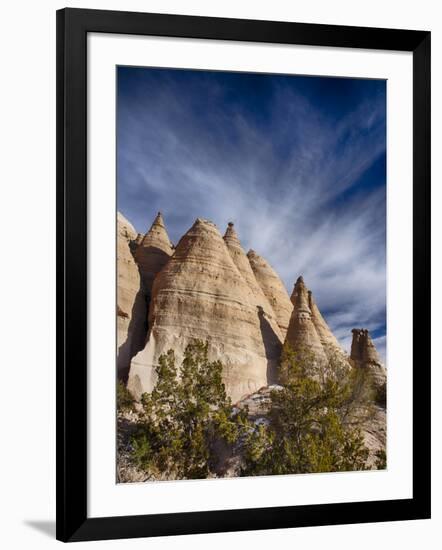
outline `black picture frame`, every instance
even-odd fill
[[[57,540],[77,541],[263,529],[430,518],[430,32],[279,22],[77,9],[64,9],[57,12],[57,503]],[[165,514],[91,518],[87,516],[87,162],[87,34],[91,32],[259,42],[304,45],[405,51],[413,53],[413,381],[413,499],[391,500]]]

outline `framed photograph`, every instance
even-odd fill
[[[430,518],[430,32],[74,9],[57,11],[57,539],[74,541]]]

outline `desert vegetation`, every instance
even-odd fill
[[[369,450],[364,442],[363,428],[375,412],[376,394],[366,373],[360,369],[351,369],[338,357],[328,361],[326,370],[318,364],[313,354],[294,352],[289,345],[284,346],[279,367],[279,383],[266,388],[265,398],[258,411],[250,412],[246,400],[233,406],[222,381],[223,366],[220,361],[209,361],[208,356],[208,343],[197,340],[187,346],[180,365],[172,349],[160,356],[156,369],[157,382],[152,392],[143,394],[137,403],[123,384],[118,384],[117,399],[119,421],[131,427],[125,431],[120,448],[124,461],[118,456],[119,477],[121,481],[143,480],[197,479],[210,477],[291,474],[359,470],[367,469]],[[377,453],[375,467],[383,469],[386,465],[385,453]],[[220,463],[225,459],[234,465],[227,472]]]

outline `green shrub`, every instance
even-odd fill
[[[338,360],[328,363],[326,372],[321,372],[313,357],[307,353],[299,354],[284,346],[279,376],[284,383],[284,387],[271,391],[271,405],[267,424],[263,424],[249,433],[244,449],[244,464],[241,475],[255,475],[284,474],[359,470],[365,469],[368,451],[364,444],[363,437],[358,426],[356,408],[360,410],[364,403],[354,378],[354,374]]]
[[[170,350],[160,357],[156,372],[158,379],[155,387],[151,394],[143,394],[142,401],[143,411],[136,432],[132,437],[133,457],[137,465],[147,471],[152,475],[175,479],[205,478],[211,474],[210,465],[214,460],[212,444],[218,437],[233,445],[240,435],[241,421],[245,422],[244,413],[234,413],[230,400],[226,395],[225,388],[222,382],[222,366],[219,361],[209,362],[208,357],[208,344],[197,340],[187,346],[181,366],[178,372],[174,352]]]
[[[117,383],[117,397],[116,395],[117,403],[117,410],[121,412],[133,409],[134,402],[134,398],[127,388],[123,382],[119,381]]]
[[[380,450],[376,452],[376,460],[375,465],[377,470],[382,470],[387,468],[387,458],[385,450]]]

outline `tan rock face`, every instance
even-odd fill
[[[351,361],[355,367],[368,369],[371,378],[375,386],[379,388],[386,384],[386,372],[385,368],[382,364],[379,356],[370,335],[368,330],[364,329],[353,329],[352,332],[353,335],[351,349]]]
[[[311,318],[322,345],[326,354],[329,359],[336,357],[347,360],[349,359],[346,355],[337,339],[332,332],[321,313],[314,299],[312,292],[308,290],[309,306],[312,314]]]
[[[278,324],[275,313],[261,287],[258,283],[255,276],[247,256],[242,247],[233,223],[229,223],[223,238],[225,242],[230,255],[234,263],[243,277],[252,292],[256,307],[261,308],[265,317],[268,321],[271,328],[277,337],[275,340],[275,349],[272,355],[276,358],[280,356],[282,344],[284,339]]]
[[[226,390],[234,402],[266,385],[275,373],[276,362],[271,355],[272,345],[266,346],[266,341],[273,342],[277,337],[272,330],[264,311],[259,310],[251,290],[232,259],[225,243],[215,225],[207,221],[198,219],[177,245],[175,253],[155,279],[152,292],[152,302],[149,317],[150,330],[147,345],[132,361],[129,377],[128,387],[138,398],[141,393],[151,391],[156,383],[154,369],[160,355],[170,349],[174,349],[179,365],[187,343],[195,339],[207,340],[209,344],[209,355],[211,360],[220,359],[225,369],[223,375]]]
[[[286,335],[293,307],[286,289],[280,278],[267,261],[256,253],[254,250],[248,250],[247,257],[256,279],[268,301],[275,313],[277,321],[283,337]]]
[[[135,257],[141,276],[142,283],[144,291],[148,299],[150,299],[154,280],[157,275],[167,262],[173,253],[173,249],[167,233],[163,218],[159,211],[150,229],[141,240],[138,245],[135,252]]]
[[[382,451],[386,451],[387,427],[386,418],[386,408],[375,405],[373,416],[366,421],[362,426],[362,434],[364,438],[364,443],[369,450],[369,454],[367,462],[367,466],[370,468],[376,468],[377,452]]]
[[[117,349],[117,365],[118,377],[123,380],[127,378],[130,362],[134,354],[142,348],[146,334],[147,310],[141,286],[139,271],[130,249],[131,244],[136,237],[136,233],[132,225],[118,212],[117,219]]]
[[[292,298],[294,306],[286,336],[286,341],[290,346],[293,351],[298,352],[311,354],[312,358],[320,365],[327,363],[327,357],[312,319],[312,312],[310,308],[308,291],[301,276],[296,282]]]

